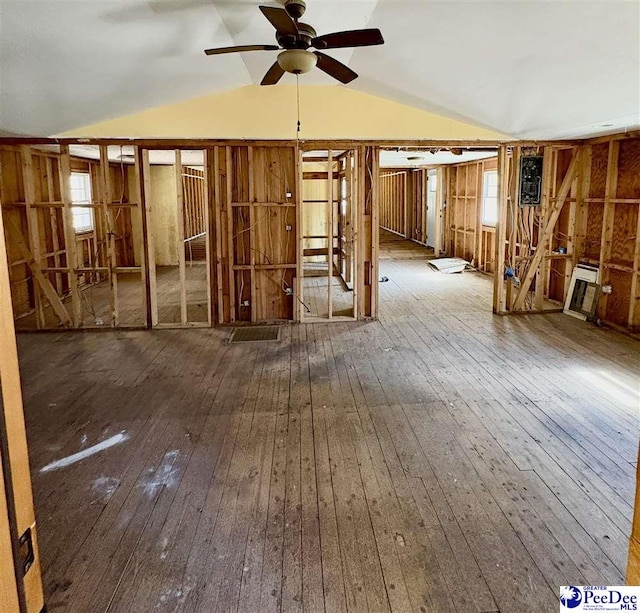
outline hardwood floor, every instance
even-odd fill
[[[119,273],[117,284],[119,327],[136,327],[141,328],[145,326],[144,291],[139,273]],[[159,323],[164,324],[179,324],[181,320],[180,276],[179,266],[158,266],[156,270],[156,280]],[[185,268],[185,281],[187,304],[187,321],[206,324],[208,308],[206,263],[199,261],[187,261]],[[82,326],[88,328],[111,327],[110,287],[106,280],[95,285],[84,287],[82,291]],[[18,331],[28,331],[36,329],[35,313],[17,320],[16,327]],[[51,306],[44,309],[47,328],[54,330],[59,326],[59,322]],[[66,302],[70,306],[70,298],[66,297]]]
[[[383,228],[379,229],[379,251],[380,259],[398,259],[402,260],[427,257],[435,257],[433,249],[412,241],[406,239],[401,236]]]
[[[559,585],[620,584],[623,580],[634,493],[639,421],[640,357],[639,342],[561,315],[494,317],[491,313],[491,280],[477,273],[446,275],[432,271],[420,257],[381,260],[381,321],[284,326],[278,342],[228,344],[229,329],[139,331],[24,335],[19,338],[27,422],[48,610],[85,612],[212,611],[533,612],[557,611]],[[64,467],[50,464],[83,451],[87,457]]]
[[[303,300],[306,318],[323,318],[328,319],[328,281],[327,277],[310,277],[304,279]],[[340,277],[336,276],[331,278],[332,300],[332,317],[354,317],[354,301],[353,292],[346,289],[344,284]]]

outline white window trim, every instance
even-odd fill
[[[487,195],[489,186],[488,176],[495,175],[497,180],[497,170],[488,170],[483,172],[483,183],[482,206],[482,226],[496,227],[498,219],[498,199],[497,186],[496,188],[495,203],[496,201],[495,212],[495,218],[487,218],[486,211],[486,205],[487,199],[495,197]]]
[[[71,183],[72,187],[71,192],[73,220],[74,229],[76,234],[87,234],[95,231],[95,221],[93,209],[89,207],[83,207],[82,204],[90,204],[92,200],[90,174],[83,172],[71,172],[72,179]],[[78,197],[76,191],[73,187],[73,177],[82,177],[83,189],[84,193],[82,197]]]

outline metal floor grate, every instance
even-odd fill
[[[230,338],[230,343],[241,342],[272,341],[277,341],[279,337],[280,326],[248,326],[246,327],[242,327],[234,328]]]

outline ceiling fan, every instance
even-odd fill
[[[313,27],[299,21],[306,9],[306,2],[302,0],[285,0],[284,8],[260,6],[261,12],[275,28],[278,45],[249,45],[218,48],[205,50],[205,55],[216,55],[239,52],[262,50],[273,51],[280,50],[277,60],[267,72],[260,85],[273,85],[279,82],[285,72],[298,75],[308,72],[316,66],[345,85],[358,77],[357,73],[336,59],[318,50],[369,46],[385,44],[380,29],[365,29],[339,32],[318,36]],[[317,49],[313,53],[309,48]]]

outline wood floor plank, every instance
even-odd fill
[[[442,515],[440,519],[445,539],[459,556],[450,571],[448,584],[455,583],[457,574],[463,575],[475,602],[479,609],[490,611],[496,606],[485,579],[481,575],[477,562],[464,537],[443,490],[434,475],[429,473],[429,463],[417,460],[421,465],[413,474],[407,470],[407,461],[411,456],[415,461],[420,451],[412,452],[396,445],[392,431],[397,420],[391,413],[397,413],[399,408],[381,407],[373,410],[372,417],[385,458],[390,471],[394,488],[402,505],[406,508],[417,510],[417,516],[413,515],[415,523],[422,527],[416,517],[430,525],[434,517],[429,514],[434,510],[422,482],[415,483],[416,472],[433,486],[431,490],[438,498],[436,505]],[[453,560],[446,549],[433,550],[433,546],[428,542],[423,550],[432,557],[422,565],[430,567],[429,572],[423,573],[431,585],[425,592],[428,599],[427,610],[438,610],[434,607],[451,607],[446,598],[446,589],[440,569]],[[456,606],[464,610],[471,610],[464,593],[450,594],[457,602]],[[425,537],[429,540],[440,535],[430,532]]]
[[[342,613],[347,611],[347,588],[344,574],[345,570],[343,548],[339,532],[329,452],[327,423],[325,419],[326,409],[316,408],[312,414],[314,438],[314,452],[316,463],[316,469],[318,516],[321,536],[320,540],[323,588],[326,611],[334,611]]]
[[[372,457],[378,450],[371,440],[375,435],[369,429],[369,437],[365,437],[359,415],[349,415],[350,437],[356,451],[372,525],[374,532],[391,611],[399,612],[424,609],[430,606],[429,600],[424,597],[428,580],[423,565],[415,563],[417,559],[410,554],[419,549],[419,540],[410,533],[419,531],[420,525],[410,526],[403,513],[396,494],[388,476],[387,470],[378,463],[377,470]]]
[[[118,331],[22,335],[19,339],[28,438],[48,610],[129,613],[140,611],[346,612],[523,613],[557,610],[559,584],[620,584],[623,580],[634,490],[639,426],[640,358],[637,341],[562,315],[496,317],[491,314],[491,280],[480,274],[445,275],[429,269],[424,248],[395,237],[381,253],[380,321],[282,325],[278,342],[228,344],[229,329]],[[120,434],[112,447],[94,452],[92,446]]]

